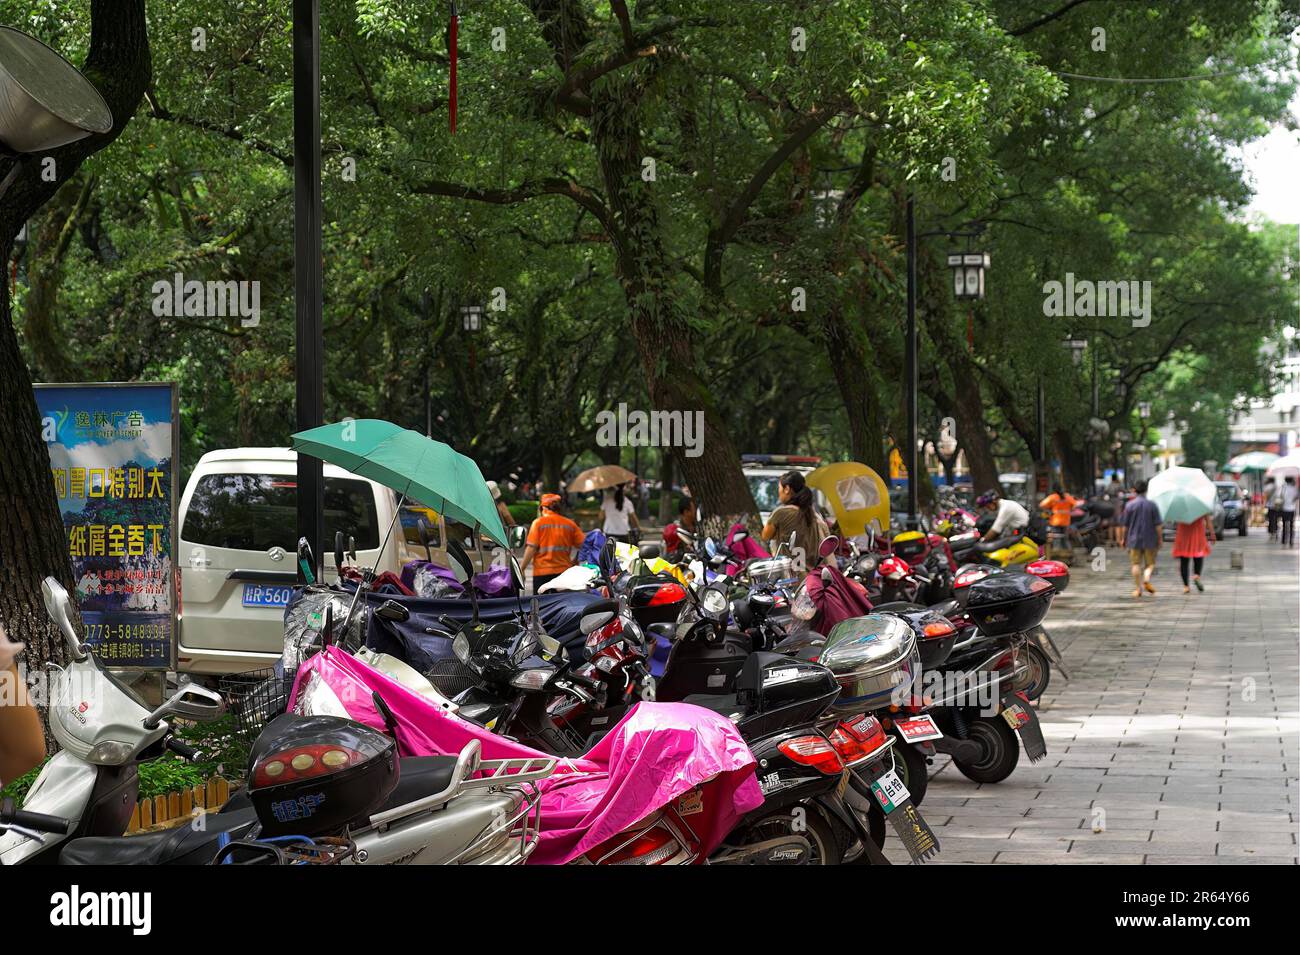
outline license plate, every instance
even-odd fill
[[[915,718],[895,721],[895,726],[904,740],[909,743],[942,738],[943,734],[938,728],[932,716],[926,715]]]
[[[1022,704],[1018,703],[1012,703],[1004,708],[1001,714],[1010,727],[1017,730],[1029,722],[1029,716],[1024,710]]]
[[[259,607],[284,609],[292,597],[293,587],[287,586],[243,584],[242,603],[244,607]]]
[[[871,784],[872,791],[886,815],[893,811],[901,802],[909,797],[910,793],[893,770],[888,770]]]

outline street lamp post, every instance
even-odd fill
[[[292,11],[295,232],[294,245],[296,340],[296,425],[300,432],[323,424],[323,292],[320,107],[320,31],[319,0],[294,0]],[[308,541],[318,564],[310,570],[318,575],[324,537],[323,497],[323,461],[301,452],[297,456],[297,524],[300,536]]]
[[[919,487],[920,473],[918,419],[919,363],[916,315],[917,239],[941,235],[949,237],[973,237],[983,234],[982,226],[971,232],[934,231],[918,235],[915,230],[915,198],[909,193],[906,202],[907,310],[905,352],[907,438],[904,461],[908,476],[908,504],[907,527],[912,530],[919,526]],[[984,273],[989,263],[988,253],[969,252],[949,254],[947,261],[953,275],[954,296],[960,299],[982,299],[984,295]]]

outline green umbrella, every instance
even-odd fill
[[[1243,453],[1231,459],[1225,467],[1226,471],[1232,473],[1243,473],[1252,471],[1261,472],[1266,471],[1277,460],[1279,456],[1270,452],[1257,451]]]
[[[507,538],[493,498],[476,463],[445,444],[380,419],[356,419],[322,426],[292,435],[292,450],[317,457],[388,487],[460,523],[480,529],[499,544],[506,545]]]
[[[1160,472],[1149,481],[1147,498],[1156,503],[1164,523],[1187,523],[1212,513],[1217,492],[1214,484],[1201,469],[1175,466]]]

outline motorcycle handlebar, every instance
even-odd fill
[[[168,737],[164,744],[165,748],[191,762],[196,761],[200,754],[199,750],[186,744],[181,742],[174,737]]]
[[[66,834],[72,829],[72,821],[66,818],[46,814],[14,809],[13,799],[7,798],[0,805],[0,826],[13,826],[39,832]]]

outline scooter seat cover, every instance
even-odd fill
[[[187,825],[140,835],[111,837],[84,837],[71,840],[59,851],[59,865],[146,865],[179,864],[205,865],[210,863],[218,852],[224,833],[235,839],[242,838],[258,820],[251,804],[245,809],[235,812],[206,815],[203,830]]]
[[[686,703],[642,703],[638,704],[585,755],[560,761],[553,775],[541,781],[541,830],[538,847],[529,858],[529,864],[560,864],[572,860],[698,787],[704,797],[687,820],[701,842],[701,858],[712,852],[743,815],[762,804],[763,797],[754,774],[755,761],[737,727],[721,715]],[[550,754],[494,734],[481,726],[442,710],[424,697],[395,682],[334,645],[308,659],[299,670],[291,696],[291,710],[311,680],[322,680],[354,720],[382,729],[386,723],[372,700],[376,690],[396,721],[395,732],[400,756],[457,755],[472,738],[480,741],[482,759],[535,758]]]

